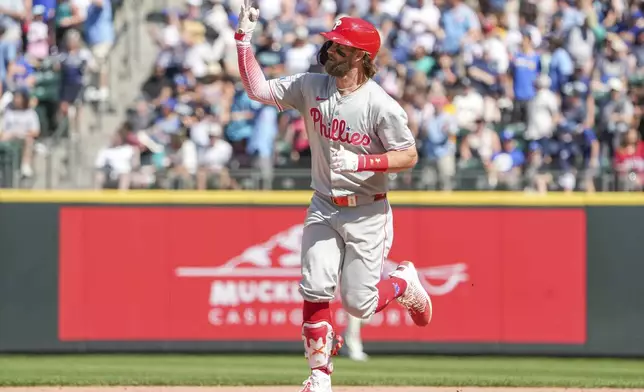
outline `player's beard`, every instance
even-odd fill
[[[324,66],[326,73],[332,76],[337,77],[343,77],[349,73],[350,67],[350,58],[346,58],[343,60],[332,60],[330,57],[326,62]]]

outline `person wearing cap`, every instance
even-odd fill
[[[605,148],[609,149],[609,156],[614,156],[614,152],[619,143],[621,135],[629,129],[634,118],[635,109],[626,92],[625,86],[620,78],[612,78],[607,82],[610,89],[610,96],[608,101],[601,110],[600,120],[600,139]]]
[[[344,311],[360,319],[368,319],[395,301],[402,305],[417,326],[426,327],[432,319],[431,299],[419,280],[418,273],[411,261],[403,261],[384,280],[380,273],[391,246],[393,235],[392,214],[388,199],[392,174],[412,169],[418,161],[415,137],[411,131],[406,110],[373,79],[376,69],[374,61],[380,50],[381,36],[376,27],[361,18],[339,17],[331,30],[319,34],[326,40],[318,52],[318,62],[324,66],[325,73],[306,72],[267,80],[252,51],[250,41],[259,17],[259,11],[252,7],[242,6],[235,38],[237,42],[239,70],[244,88],[252,100],[277,107],[281,111],[288,109],[298,110],[303,117],[311,150],[311,186],[314,191],[306,216],[302,234],[300,294],[303,298],[301,334],[310,373],[299,392],[331,392],[332,358],[343,344],[335,329],[330,304],[335,300],[338,287]]]
[[[607,87],[612,88],[607,84],[610,80],[616,78],[621,80],[625,84],[627,80],[627,76],[629,67],[627,55],[627,47],[619,36],[613,35],[607,38],[607,41],[594,63],[592,74],[593,83],[596,90]]]
[[[590,74],[585,72],[582,66],[575,66],[573,73],[567,82],[561,86],[561,94],[568,96],[573,94],[577,94],[584,104],[584,108],[586,112],[586,118],[583,125],[588,128],[593,128],[595,125],[595,120],[596,106],[595,97],[592,90],[592,83]]]
[[[529,105],[528,110],[526,131],[523,137],[529,141],[535,141],[540,144],[543,148],[547,148],[547,143],[553,135],[560,116],[560,101],[556,94],[550,89],[551,85],[551,78],[547,75],[541,74],[536,82],[537,92],[534,98]]]
[[[565,47],[575,65],[583,67],[584,71],[589,72],[593,67],[594,59],[593,57],[596,44],[596,37],[589,25],[588,20],[584,14],[580,14],[580,19],[577,24],[571,27],[566,38]]]
[[[522,173],[522,168],[525,162],[525,157],[523,152],[517,147],[514,134],[511,130],[504,130],[501,134],[500,138],[501,142],[501,150],[491,156],[491,164],[488,173],[488,180],[490,187],[494,189],[500,186],[502,186],[510,190],[518,190],[520,186],[520,182]]]
[[[28,24],[27,43],[27,53],[39,60],[42,60],[49,55],[49,28],[44,20],[46,9],[44,5],[37,5],[32,8],[33,20]]]
[[[572,192],[577,188],[578,176],[580,167],[579,163],[583,160],[583,151],[577,139],[578,133],[578,124],[564,120],[559,125],[551,147],[550,155],[552,159],[551,163],[555,180],[559,188],[565,192]]]
[[[168,98],[161,103],[160,108],[161,113],[154,123],[151,130],[153,135],[160,143],[164,144],[168,142],[170,135],[178,133],[181,128],[181,118],[175,110],[178,101],[174,98]]]
[[[548,70],[548,75],[551,80],[551,84],[550,89],[555,92],[559,93],[562,91],[563,87],[569,80],[572,76],[574,72],[574,63],[568,51],[563,46],[564,43],[562,38],[558,37],[551,37],[550,42],[552,53]]]

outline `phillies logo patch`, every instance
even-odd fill
[[[332,30],[336,30],[338,26],[339,27],[342,23],[342,21],[343,20],[339,19],[334,23],[333,29],[332,27]]]
[[[366,134],[361,134],[358,132],[351,132],[351,128],[347,126],[346,121],[334,118],[328,123],[324,123],[322,114],[318,108],[310,108],[310,115],[313,121],[315,129],[320,133],[320,135],[329,140],[342,142],[358,146],[369,146],[371,143],[371,138]]]

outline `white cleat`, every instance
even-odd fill
[[[352,360],[354,361],[361,362],[365,362],[369,360],[369,356],[364,352],[357,352],[349,351],[348,357]]]
[[[332,392],[331,383],[331,377],[325,373],[319,370],[312,370],[311,375],[303,382],[303,387],[299,392]]]
[[[430,323],[432,316],[432,303],[429,295],[424,288],[418,277],[418,273],[414,265],[411,261],[404,261],[393,271],[388,276],[395,277],[405,280],[407,283],[407,287],[404,293],[396,299],[398,302],[407,309],[409,314],[416,325],[421,326],[425,326]]]

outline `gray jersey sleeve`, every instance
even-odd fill
[[[280,110],[289,109],[295,109],[299,110],[305,101],[303,86],[307,73],[302,73],[269,80],[272,95],[277,103]]]
[[[408,126],[408,116],[404,109],[394,100],[383,100],[377,115],[376,130],[378,136],[382,144],[387,151],[394,151],[407,149],[415,144],[415,139],[411,131]]]

